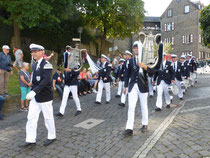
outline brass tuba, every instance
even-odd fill
[[[82,51],[86,51],[86,49],[84,49],[72,48],[70,54],[68,56],[68,68],[69,68],[77,72],[78,71],[80,71],[83,66],[82,55]]]

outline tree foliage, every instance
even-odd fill
[[[98,29],[97,30],[101,35],[102,40],[104,40],[110,37],[115,38],[122,38],[129,37],[131,36],[131,32],[137,33],[143,25],[142,26],[144,19],[144,2],[141,0],[87,0],[78,0],[80,1],[75,0],[76,8],[77,6],[78,11],[80,11],[86,23],[94,28]]]
[[[208,5],[208,6],[204,8],[201,12],[199,22],[200,20],[200,27],[202,31],[203,44],[206,46],[210,47],[210,5]]]

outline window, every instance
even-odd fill
[[[173,24],[169,23],[167,29],[167,31],[171,31],[172,29],[172,25]]]
[[[189,13],[190,11],[190,6],[188,5],[186,5],[184,9],[184,13]]]
[[[174,45],[174,37],[172,37],[172,39],[171,42],[172,40],[171,44]]]
[[[169,9],[168,12],[168,17],[172,17],[172,9]]]
[[[202,43],[202,39],[200,33],[199,36],[199,43]]]
[[[185,36],[182,36],[182,42],[184,45],[185,41]]]
[[[201,52],[199,52],[199,59],[201,59]]]
[[[193,34],[191,34],[190,37],[190,41],[192,44],[193,40]]]
[[[172,30],[174,30],[174,22],[172,22]]]
[[[167,31],[167,24],[165,24],[165,29],[163,30]]]

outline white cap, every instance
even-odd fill
[[[71,48],[72,50],[72,48],[69,44],[68,46],[67,44],[66,49]]]
[[[136,46],[138,47],[139,41],[135,41],[133,44],[133,47],[137,47]]]
[[[122,58],[118,61],[123,62],[126,60]]]
[[[9,49],[11,48],[7,45],[3,45],[2,48],[3,49]]]
[[[34,43],[30,44],[29,48],[30,48],[31,51],[44,50],[44,47],[40,45],[36,44],[32,44]]]
[[[103,54],[102,53],[101,57],[107,59],[107,56]]]
[[[188,56],[191,57],[193,56],[191,54],[187,54],[187,58]]]
[[[176,58],[178,56],[174,54],[171,55],[172,58]]]
[[[185,55],[181,55],[181,57],[179,58],[186,59]]]
[[[130,51],[126,50],[125,53],[126,54],[128,54],[132,56],[132,53]]]

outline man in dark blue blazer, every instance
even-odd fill
[[[170,108],[170,102],[171,104],[170,96],[168,90],[169,85],[172,83],[174,83],[175,75],[175,73],[173,69],[172,62],[166,60],[166,54],[164,54],[163,57],[163,62],[160,69],[155,73],[154,78],[154,82],[155,84],[157,78],[157,96],[156,107],[158,107],[154,110],[159,111],[161,111],[162,107],[162,96],[164,92],[165,98],[165,99],[167,106],[165,107]]]
[[[177,60],[177,55],[173,54],[171,56],[172,58],[173,66],[175,73],[175,83],[178,89],[178,96],[180,100],[183,100],[183,91],[181,87],[181,82],[183,81],[182,78],[182,69],[181,67],[182,63],[178,61]]]
[[[129,61],[131,58],[133,54],[129,51],[127,49],[125,52],[126,58],[126,60],[123,64],[124,70],[123,74],[124,78],[125,81],[125,77],[129,62]],[[126,89],[126,93],[122,93],[121,98],[121,103],[119,103],[119,106],[125,107],[126,98],[128,93],[127,87]]]
[[[81,106],[80,101],[78,95],[78,86],[79,82],[78,81],[78,77],[80,72],[78,71],[74,71],[74,70],[69,68],[68,65],[69,65],[68,62],[69,60],[67,59],[71,57],[71,54],[66,53],[66,55],[64,63],[64,67],[65,69],[64,73],[65,79],[64,77],[65,82],[65,86],[64,87],[62,100],[61,105],[59,111],[56,115],[57,116],[60,118],[64,116],[66,105],[67,107],[67,102],[69,95],[70,91],[72,94],[72,96],[77,108],[77,110],[75,114],[74,115],[76,116],[80,114],[81,114]]]
[[[124,87],[124,79],[125,65],[124,66],[125,59],[122,58],[119,60],[119,64],[117,72],[117,76],[118,88],[117,95],[114,97],[119,98],[120,98],[122,92]]]
[[[148,72],[152,74],[154,74],[154,70],[148,67],[143,63],[140,62],[142,61],[138,61],[139,45],[139,41],[135,41],[133,45],[133,49],[135,56],[129,60],[128,67],[126,71],[125,80],[125,87],[123,92],[126,93],[126,89],[128,86],[128,117],[126,127],[126,129],[124,133],[125,136],[129,136],[133,134],[134,118],[135,114],[135,110],[138,99],[139,98],[140,99],[142,118],[142,126],[141,130],[142,132],[146,132],[147,131],[148,121],[148,106],[147,102],[148,94],[148,79],[147,81],[148,76]]]
[[[184,95],[185,93],[185,89],[187,89],[188,85],[186,84],[188,83],[187,80],[189,80],[190,74],[186,60],[185,54],[184,56],[183,54],[180,58],[181,66],[181,75],[185,85],[185,88],[183,89],[182,90]]]
[[[111,64],[107,62],[107,56],[103,54],[101,56],[101,66],[100,64],[101,70],[100,68],[98,75],[99,73],[98,80],[99,80],[98,83],[98,90],[96,98],[96,102],[94,103],[99,104],[101,104],[101,100],[103,88],[105,88],[106,94],[106,104],[109,104],[110,102],[111,97],[110,92],[110,83],[112,80],[111,76],[110,72],[111,74],[111,69],[112,65]]]

